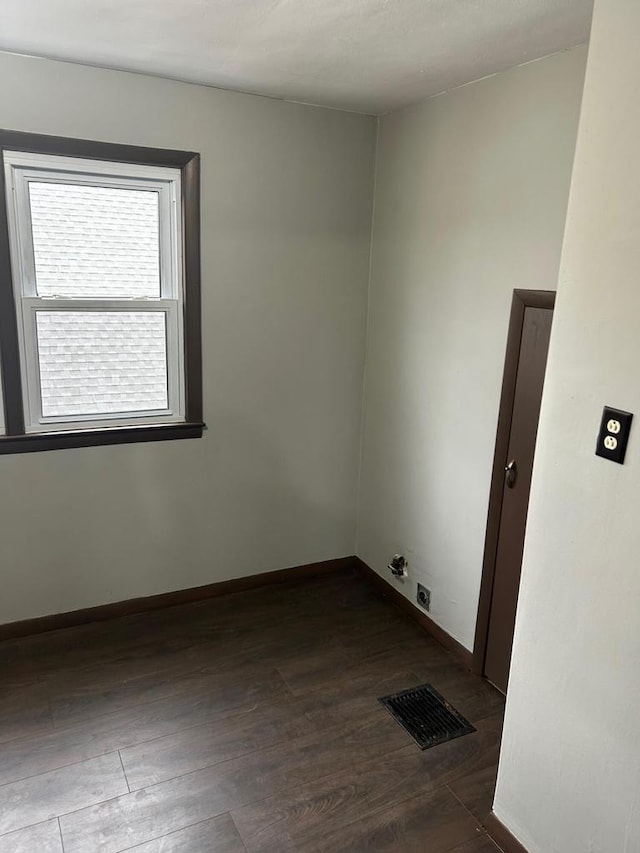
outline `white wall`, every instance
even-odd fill
[[[559,283],[559,291],[537,451],[503,743],[495,805],[496,814],[533,853],[636,853],[640,848],[640,742],[637,736],[640,702],[640,423],[635,423],[624,468],[593,456],[602,408],[606,404],[640,414],[640,117],[638,102],[640,87],[640,4],[635,0],[597,0],[594,20]]]
[[[413,601],[416,580],[432,588],[432,618],[469,649],[473,645],[491,470],[511,297],[514,288],[554,289],[556,284],[587,49],[577,48],[461,88],[380,119],[378,143],[358,541],[358,555],[388,580],[387,563],[395,551],[409,557],[411,580],[397,586]]]
[[[202,154],[204,397],[208,431],[202,440],[60,451],[0,457],[0,623],[175,589],[354,553],[355,523],[375,127],[371,118],[145,77],[23,57],[0,55],[0,126],[10,129],[198,151]]]

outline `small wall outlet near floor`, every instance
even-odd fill
[[[431,599],[431,590],[422,585],[423,584],[417,583],[417,594],[416,599],[418,604],[426,611],[430,611]]]

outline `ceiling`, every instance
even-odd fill
[[[0,0],[0,50],[22,53],[156,75],[225,88],[368,113],[379,114],[467,82],[588,40],[593,0]]]

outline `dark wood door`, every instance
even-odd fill
[[[550,308],[527,306],[524,311],[519,351],[517,355],[517,369],[507,453],[503,466],[504,476],[501,507],[484,667],[484,675],[497,687],[505,693],[507,687],[519,586],[534,455],[553,312]]]

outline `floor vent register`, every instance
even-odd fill
[[[430,685],[426,684],[378,699],[400,726],[408,733],[421,749],[426,749],[476,731],[474,727],[458,712]]]

